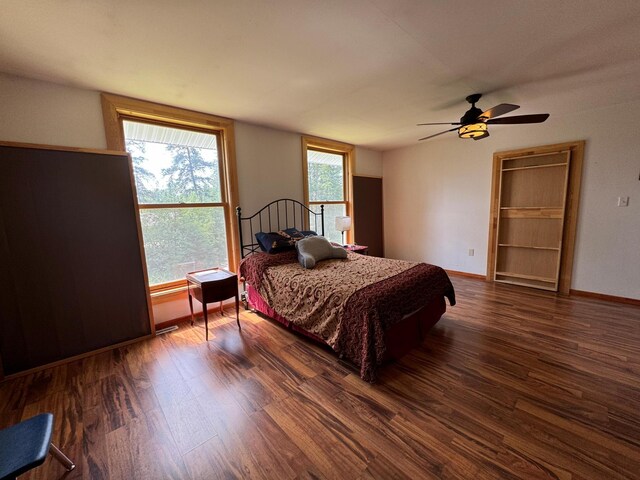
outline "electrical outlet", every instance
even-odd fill
[[[468,252],[468,256],[474,256],[474,249],[469,249]]]
[[[618,201],[617,206],[622,207],[627,207],[629,204],[629,197],[627,196],[623,196],[625,197],[618,197]]]

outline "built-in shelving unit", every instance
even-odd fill
[[[501,159],[500,171],[499,208],[497,229],[494,280],[498,282],[529,286],[541,289],[556,291],[558,286],[565,212],[570,163],[570,151],[564,150],[542,154],[527,155]]]
[[[577,223],[579,196],[584,146],[583,140],[559,144],[525,148],[494,153],[488,251],[487,280],[520,285],[569,294]]]

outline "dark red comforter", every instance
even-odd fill
[[[369,382],[375,381],[377,368],[383,361],[385,353],[384,331],[405,317],[424,307],[437,296],[448,298],[450,305],[455,305],[455,295],[453,287],[445,271],[441,268],[433,265],[420,263],[411,265],[403,272],[368,285],[356,291],[349,296],[340,311],[339,333],[330,344],[335,351],[360,367],[360,377]],[[268,269],[297,262],[296,251],[277,254],[256,253],[244,259],[240,267],[240,273],[258,292]],[[274,311],[280,313],[277,305],[271,305]],[[375,259],[378,264],[384,259]],[[341,262],[341,260],[330,260],[330,262]]]

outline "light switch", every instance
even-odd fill
[[[627,196],[623,196],[625,197],[618,197],[618,201],[617,206],[622,207],[627,207],[629,203],[629,197]]]
[[[474,256],[474,249],[469,249],[468,251],[468,255],[470,256]]]

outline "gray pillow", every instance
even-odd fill
[[[343,248],[333,246],[325,237],[319,236],[313,236],[299,240],[296,244],[296,249],[298,253],[298,259],[300,263],[304,268],[309,269],[314,268],[317,262],[326,259],[338,258],[341,259],[347,258],[347,251]]]

